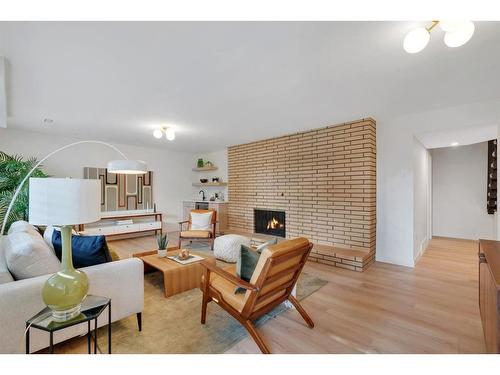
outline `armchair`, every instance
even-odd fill
[[[190,211],[189,219],[179,222],[180,228],[178,246],[180,250],[181,246],[181,242],[184,240],[195,241],[207,241],[211,243],[211,250],[213,250],[214,243],[216,231],[217,215],[217,211],[213,209],[194,209]],[[211,229],[205,229],[201,230],[197,229],[192,229],[192,213],[199,213],[204,214],[212,212],[210,227],[211,225]],[[188,224],[187,230],[183,230],[183,224]]]
[[[204,269],[201,287],[203,294],[201,317],[201,324],[205,323],[206,319],[207,303],[214,301],[240,322],[249,333],[264,354],[270,353],[269,349],[255,328],[252,321],[267,313],[285,300],[289,300],[297,310],[310,328],[314,328],[314,323],[295,297],[291,293],[301,272],[313,245],[305,237],[283,241],[278,244],[268,247],[262,252],[250,282],[244,281],[231,272],[204,261],[200,263]],[[247,290],[244,294],[234,294],[236,285]]]

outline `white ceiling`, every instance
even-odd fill
[[[428,149],[447,147],[452,146],[452,143],[458,143],[458,145],[466,145],[483,142],[497,138],[498,132],[498,125],[492,125],[490,126],[474,127],[462,129],[454,129],[416,134],[417,139]]]
[[[96,138],[117,142],[197,152],[220,149],[226,146],[369,116],[379,120],[449,106],[500,98],[500,22],[476,22],[476,31],[470,43],[452,50],[444,45],[442,31],[436,28],[429,46],[419,54],[409,55],[401,48],[404,35],[416,23],[410,22],[80,22],[0,22],[0,55],[6,56],[7,68],[8,127],[85,138]],[[151,134],[154,126],[174,123],[178,131],[176,141],[156,140]],[[53,125],[43,125],[43,118],[54,119]]]

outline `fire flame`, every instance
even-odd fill
[[[281,225],[277,219],[273,217],[273,219],[269,221],[267,226],[267,230],[272,229],[276,229],[281,227]]]

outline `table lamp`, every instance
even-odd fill
[[[100,203],[101,185],[99,180],[63,178],[29,178],[29,222],[33,225],[52,225],[61,227],[62,251],[61,270],[49,278],[44,285],[42,293],[43,301],[52,311],[52,318],[57,321],[65,321],[77,316],[80,312],[81,303],[87,295],[89,284],[85,273],[74,268],[72,260],[72,225],[96,222],[101,218]]]

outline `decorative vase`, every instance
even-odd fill
[[[197,167],[199,168],[203,168],[204,166],[204,162],[202,158],[199,158],[197,161]]]
[[[67,321],[80,314],[81,303],[87,295],[89,285],[87,276],[84,272],[77,270],[73,267],[72,256],[72,225],[66,225],[61,227],[62,253],[62,267],[60,271],[50,277],[45,283],[42,292],[42,297],[44,302],[52,311],[53,319],[57,321]]]
[[[167,250],[165,249],[158,249],[158,257],[162,258],[166,257],[167,253]]]

